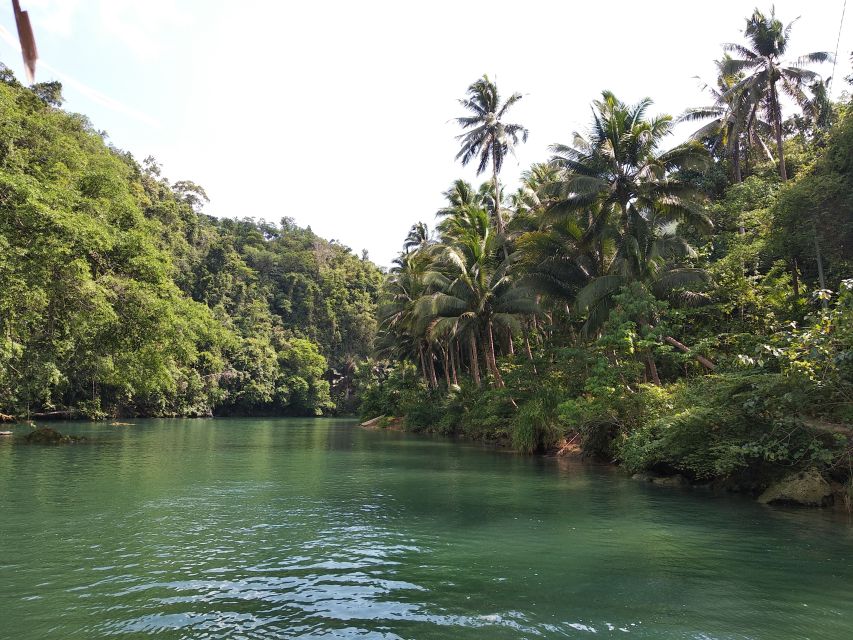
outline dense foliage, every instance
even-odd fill
[[[790,468],[813,467],[845,474],[853,403],[853,115],[847,100],[829,102],[827,84],[810,67],[832,58],[821,51],[785,63],[791,28],[757,10],[747,21],[744,44],[727,45],[712,92],[713,105],[688,109],[678,120],[702,123],[686,143],[666,146],[677,118],[651,114],[652,100],[627,105],[609,90],[594,102],[590,128],[551,148],[553,156],[526,171],[516,192],[501,190],[499,160],[528,132],[521,124],[502,125],[518,93],[502,104],[497,87],[485,76],[472,84],[461,104],[474,115],[458,119],[464,130],[459,159],[479,158],[479,170],[492,169],[491,179],[478,188],[459,179],[449,189],[434,233],[423,223],[414,226],[386,282],[380,308],[375,367],[365,368],[358,382],[364,393],[363,416],[403,416],[406,428],[504,441],[522,452],[540,451],[580,442],[585,452],[620,461],[631,470],[678,472],[696,480],[727,478],[754,489]]]
[[[368,354],[376,329],[375,310],[382,272],[341,245],[327,242],[286,218],[278,225],[248,219],[216,219],[200,213],[206,197],[202,188],[189,181],[168,182],[150,157],[140,165],[130,155],[107,145],[85,117],[60,111],[61,87],[55,83],[24,88],[4,66],[0,71],[0,337],[0,412],[25,416],[54,411],[62,415],[201,415],[237,413],[273,413],[309,415],[354,408],[353,381],[359,362]]]

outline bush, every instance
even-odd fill
[[[643,383],[636,392],[626,388],[599,388],[597,393],[566,400],[557,406],[557,414],[560,422],[565,429],[577,431],[581,437],[581,446],[586,455],[610,460],[620,456],[616,445],[621,438],[649,423],[672,409],[672,393],[679,386],[662,387]]]
[[[512,421],[512,447],[520,452],[529,454],[544,451],[553,446],[558,439],[559,435],[556,412],[556,403],[553,397],[547,395],[534,398],[521,406]]]
[[[834,436],[809,429],[797,416],[805,401],[806,391],[797,380],[778,374],[727,374],[704,377],[690,384],[683,383],[670,390],[669,411],[655,417],[651,411],[646,421],[636,429],[626,433],[616,445],[617,455],[629,471],[654,470],[678,471],[694,479],[731,478],[752,483],[756,489],[776,477],[793,469],[811,467],[826,468],[841,451],[841,442]]]
[[[444,413],[444,404],[441,392],[437,391],[424,391],[416,396],[409,396],[401,407],[404,418],[404,426],[406,430],[415,432],[428,431],[435,431],[441,420]]]
[[[359,412],[362,420],[368,420],[381,415],[394,416],[404,415],[404,405],[426,389],[420,380],[414,365],[403,363],[390,369],[373,370],[369,367],[364,367],[365,371],[357,381],[357,392],[360,397],[360,405]]]

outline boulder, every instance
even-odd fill
[[[689,481],[683,476],[679,474],[662,477],[652,477],[650,481],[657,486],[674,487],[683,487],[689,485]]]
[[[54,429],[47,427],[40,427],[24,436],[23,441],[28,444],[62,444],[78,442],[84,438],[62,434]]]
[[[631,478],[636,481],[652,483],[657,486],[672,487],[682,487],[687,486],[691,483],[685,477],[679,474],[662,476],[647,472],[640,472],[632,475]]]
[[[788,475],[780,481],[771,485],[759,496],[758,501],[764,504],[786,504],[806,506],[824,506],[830,502],[832,494],[832,489],[830,485],[816,469],[811,469]]]

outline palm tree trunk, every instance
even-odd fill
[[[495,154],[492,152],[492,157],[493,179],[494,189],[496,225],[499,233],[502,235],[504,234],[504,228],[501,213],[499,187],[497,160]]]
[[[526,350],[529,361],[533,363],[534,361],[530,344],[527,334],[525,332],[524,337]],[[534,374],[538,374],[537,368],[536,368],[535,364],[532,364]]]
[[[505,230],[501,214],[501,207],[497,163],[496,157],[494,153],[492,153],[492,161],[495,205],[496,228],[502,240],[502,249],[504,260],[508,260],[508,250],[506,245]]]
[[[425,358],[423,348],[423,344],[421,343],[418,348],[422,374],[427,385],[430,386],[430,382],[427,370]]]
[[[457,345],[455,340],[452,340],[450,347],[450,362],[452,377],[453,385],[458,387],[457,369],[456,365]]]
[[[473,331],[470,337],[470,365],[471,375],[474,381],[476,387],[480,388],[481,384],[479,369],[477,344],[476,343],[476,338]]]
[[[656,386],[661,386],[661,382],[656,366],[653,355],[650,351],[646,355],[646,365],[652,381]]]
[[[434,355],[431,346],[428,346],[427,351],[427,360],[430,379],[430,388],[434,389],[438,389],[438,384],[434,364]]]
[[[443,365],[444,375],[447,387],[449,389],[451,384],[450,375],[450,366],[449,362],[450,358],[449,348],[446,344],[441,346],[441,348],[443,359]]]
[[[495,385],[500,388],[505,386],[496,362],[494,342],[492,326],[490,320],[487,324],[486,356],[488,365],[495,380]]]
[[[771,84],[771,102],[773,113],[774,127],[779,165],[780,176],[783,181],[787,181],[787,176],[782,137],[782,127],[781,108],[779,104],[775,83]]]
[[[737,184],[743,181],[742,176],[740,164],[740,147],[739,140],[735,140],[733,151],[733,161],[734,179]]]

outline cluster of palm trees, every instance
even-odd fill
[[[749,19],[744,33],[747,44],[732,43],[724,45],[726,53],[717,63],[718,74],[715,87],[705,85],[714,100],[710,106],[690,109],[681,117],[685,120],[710,120],[693,135],[693,139],[709,142],[713,152],[729,159],[733,181],[740,182],[743,178],[742,160],[754,150],[776,163],[782,181],[788,178],[784,152],[783,135],[784,125],[782,102],[785,97],[801,108],[806,117],[817,121],[828,112],[827,86],[831,79],[824,82],[816,72],[805,68],[806,64],[832,61],[832,55],[827,52],[812,52],[789,62],[785,58],[793,22],[785,26],[772,11],[768,17],[756,9]],[[776,147],[776,157],[771,153],[769,142]]]
[[[716,156],[731,159],[735,180],[741,180],[740,157],[757,144],[772,159],[764,138],[774,136],[780,175],[785,178],[779,89],[806,108],[805,83],[817,80],[816,73],[782,63],[790,28],[756,10],[744,32],[751,46],[727,45],[740,58],[726,57],[718,64],[720,75],[711,107],[689,110],[683,119],[711,119],[690,141],[665,151],[661,146],[676,122],[670,115],[650,116],[651,100],[628,105],[606,90],[593,104],[593,120],[587,134],[575,133],[572,143],[551,145],[552,158],[525,171],[518,190],[505,194],[498,177],[505,159],[528,136],[525,126],[507,121],[508,112],[523,97],[517,93],[502,101],[495,83],[485,76],[473,83],[460,103],[468,113],[456,120],[463,130],[458,158],[464,165],[475,160],[478,174],[491,170],[491,178],[477,188],[459,179],[445,193],[446,205],[436,213],[439,221],[433,234],[423,222],[413,226],[387,279],[377,351],[385,357],[416,362],[428,386],[457,385],[466,375],[479,387],[485,377],[495,387],[505,386],[498,362],[499,357],[533,358],[532,344],[542,340],[556,323],[567,323],[580,328],[581,337],[593,338],[600,333],[623,291],[640,286],[647,296],[690,303],[700,301],[707,273],[690,265],[695,253],[681,231],[708,232],[712,226],[703,209],[703,196],[683,178],[686,169],[701,169]],[[660,382],[652,352],[641,353],[649,381]],[[657,321],[653,312],[638,311],[633,319],[639,327],[652,328]],[[684,352],[690,349],[670,335],[662,339]],[[827,60],[829,54],[814,53],[800,62]],[[704,367],[713,368],[712,361],[699,357]]]
[[[385,303],[380,310],[383,331],[380,343],[384,355],[417,362],[428,385],[438,387],[440,378],[448,385],[458,384],[460,375],[468,375],[477,386],[485,374],[499,388],[504,383],[496,361],[500,355],[514,356],[517,347],[532,359],[531,340],[539,339],[558,313],[583,315],[583,330],[589,336],[599,331],[613,306],[614,297],[627,283],[638,282],[660,297],[677,291],[686,296],[691,286],[702,283],[705,273],[685,266],[692,249],[678,233],[679,222],[706,229],[710,224],[699,205],[700,196],[675,176],[676,171],[691,164],[702,164],[708,152],[695,141],[665,152],[658,149],[673,125],[671,116],[647,117],[650,101],[628,106],[607,91],[594,103],[595,120],[588,136],[576,135],[573,145],[553,145],[554,155],[549,164],[536,165],[523,175],[522,186],[509,197],[502,193],[497,177],[501,161],[492,161],[493,178],[478,189],[458,179],[445,194],[447,205],[438,211],[439,220],[434,237],[422,222],[413,227],[389,275]],[[502,105],[495,85],[486,76],[470,87],[469,99],[462,103],[478,108],[491,99],[494,110],[479,114],[484,124],[478,126],[474,117],[464,118],[472,133],[464,134],[462,161],[477,149],[483,171],[496,156],[501,159],[519,138],[511,132],[524,130],[502,122],[507,106],[518,99],[516,95]]]

